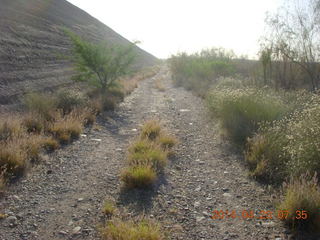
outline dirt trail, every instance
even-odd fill
[[[210,219],[212,210],[236,210],[240,216],[242,210],[273,210],[270,195],[254,182],[246,178],[246,170],[241,164],[240,155],[232,153],[227,142],[220,138],[218,127],[211,124],[203,101],[181,88],[175,88],[170,81],[170,75],[165,67],[153,78],[141,82],[138,87],[119,107],[114,113],[105,114],[100,120],[101,130],[91,130],[71,145],[64,148],[46,158],[44,163],[33,169],[25,178],[10,189],[6,197],[0,201],[0,212],[4,211],[12,217],[0,221],[0,240],[35,239],[99,239],[96,228],[102,221],[101,207],[104,200],[110,198],[115,200],[119,209],[124,209],[132,215],[144,214],[159,220],[170,233],[171,239],[287,239],[286,231],[277,220],[245,220],[238,218],[234,219],[214,220]],[[118,177],[123,166],[128,144],[138,134],[136,130],[143,121],[152,118],[160,118],[166,127],[181,140],[176,150],[176,156],[170,163],[164,176],[154,190],[121,192],[121,184]],[[155,78],[163,78],[162,83],[166,90],[162,92],[156,88],[154,82]]]

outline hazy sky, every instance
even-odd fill
[[[116,0],[112,1],[106,0],[68,0],[68,1],[81,8],[126,38],[131,41],[136,40],[141,41],[140,47],[160,58],[165,58],[180,51],[194,52],[209,47],[223,47],[232,49],[238,54],[247,54],[254,57],[259,47],[258,40],[263,32],[265,15],[266,11],[275,11],[280,5],[283,0],[163,0],[159,1],[151,0]]]

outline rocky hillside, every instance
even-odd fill
[[[24,93],[29,91],[46,90],[54,89],[60,86],[71,84],[70,78],[72,71],[72,67],[69,61],[61,56],[69,56],[71,44],[61,29],[62,26],[66,27],[79,34],[88,40],[93,41],[105,40],[121,44],[127,44],[127,40],[108,27],[77,7],[64,0],[0,0],[0,104],[0,108],[13,103]],[[148,53],[137,47],[135,50],[138,56],[137,63],[140,67],[155,64],[156,58]]]

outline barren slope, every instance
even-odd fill
[[[72,73],[69,61],[60,57],[70,54],[70,42],[61,29],[61,26],[66,27],[85,37],[88,40],[98,41],[103,39],[121,44],[129,43],[128,41],[108,27],[103,24],[83,11],[64,0],[0,0],[0,106],[15,102],[18,96],[27,91],[33,91],[47,89],[53,89],[59,86],[70,84],[70,77]],[[138,56],[137,61],[138,66],[146,66],[155,64],[156,58],[148,53],[137,47],[135,50]]]

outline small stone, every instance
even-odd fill
[[[79,136],[83,137],[87,137],[87,135],[86,134],[82,134]]]
[[[199,207],[200,206],[200,202],[195,202],[194,205],[194,207]]]
[[[193,125],[193,123],[189,123],[189,125]]]
[[[65,231],[59,231],[58,234],[62,235],[66,235],[69,234]]]
[[[7,221],[11,224],[15,224],[13,225],[17,224],[17,218],[14,216],[9,216],[7,219]]]
[[[199,222],[205,219],[205,217],[199,216],[197,217],[196,218],[196,222]]]
[[[13,195],[13,198],[18,201],[21,201],[21,198],[16,195]]]
[[[133,129],[130,131],[137,132],[137,129]]]
[[[76,227],[72,230],[72,234],[76,235],[77,233],[78,235],[81,230],[81,228],[82,227],[78,226]]]
[[[200,185],[199,187],[196,188],[195,191],[200,191],[201,189]]]
[[[181,109],[178,111],[183,112],[190,112],[190,110],[188,109]]]
[[[121,148],[117,148],[116,151],[122,151],[122,149]]]
[[[265,227],[273,227],[275,224],[275,222],[271,222],[273,221],[269,222],[263,222],[261,225]]]
[[[103,140],[99,139],[91,139],[92,141],[101,142]]]
[[[224,193],[223,196],[226,197],[231,197],[233,196],[229,193]]]
[[[81,202],[85,199],[84,198],[80,198],[76,201]]]

